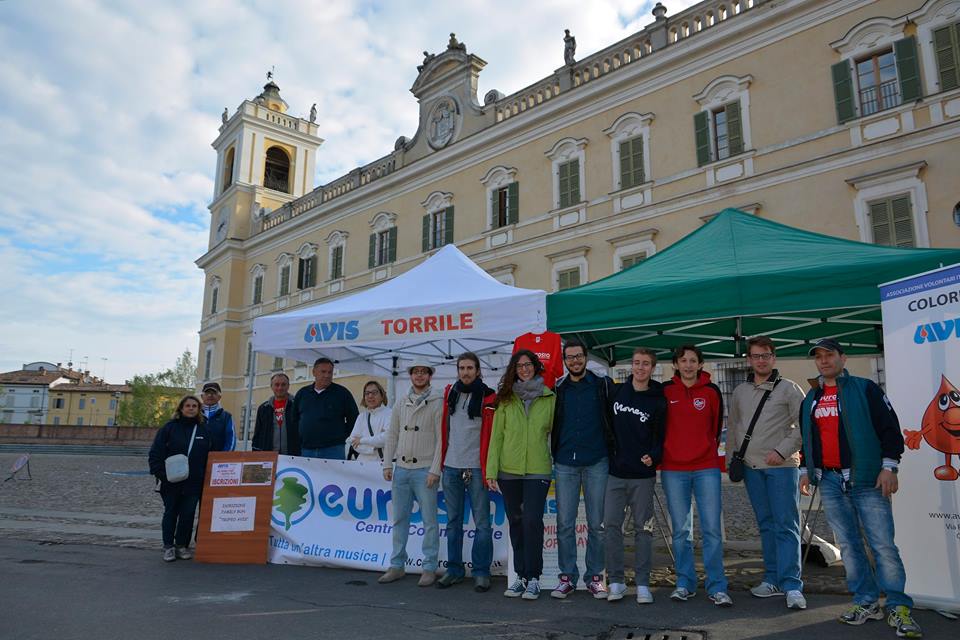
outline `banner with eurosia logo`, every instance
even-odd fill
[[[393,514],[390,483],[384,480],[380,464],[357,461],[338,461],[286,456],[280,456],[278,460],[269,543],[268,562],[276,564],[295,564],[385,571],[389,566],[392,548]],[[505,511],[501,495],[488,491],[494,538],[493,575],[504,575],[509,544]],[[424,529],[418,505],[415,501],[409,527],[407,572],[421,573]],[[463,556],[469,576],[472,545],[475,533],[469,497],[466,495]],[[440,567],[445,569],[447,558],[446,533],[447,524],[446,504],[441,488],[438,498],[438,519],[440,534]]]
[[[899,488],[893,499],[896,539],[907,574],[906,589],[919,606],[960,611],[960,265],[953,266],[882,285],[880,289],[883,323],[886,385],[888,396],[898,416],[905,441],[905,451],[900,465]]]

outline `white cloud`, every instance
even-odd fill
[[[370,3],[358,0],[296,1],[123,3],[75,0],[58,3],[55,10],[43,3],[0,3],[0,129],[3,133],[0,175],[0,295],[5,302],[0,322],[0,371],[34,360],[65,361],[72,348],[75,362],[87,355],[90,369],[100,374],[102,357],[108,358],[107,375],[113,381],[171,366],[183,347],[196,351],[203,277],[193,261],[205,251],[216,157],[208,145],[216,137],[220,112],[258,94],[265,70],[275,65],[277,81],[294,114],[305,116],[313,102],[318,103],[320,134],[326,141],[318,155],[318,185],[391,151],[396,137],[416,134],[418,107],[410,91],[423,50],[441,52],[451,31],[488,64],[480,79],[479,98],[492,87],[510,94],[562,66],[563,28],[570,28],[578,40],[581,58],[651,23],[651,3],[639,0],[559,1],[536,3],[473,0],[457,3],[401,2]],[[693,2],[667,2],[672,13]]]

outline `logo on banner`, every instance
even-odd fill
[[[914,343],[920,344],[947,341],[952,338],[960,338],[960,319],[947,320],[920,324],[915,328]]]
[[[308,343],[315,342],[328,342],[333,340],[342,341],[349,341],[356,340],[360,335],[359,321],[355,320],[349,321],[308,323],[304,336],[304,341]]]
[[[704,409],[706,405],[706,402],[704,398],[695,398],[693,402],[694,408],[699,411]]]
[[[945,376],[941,374],[941,385],[927,407],[922,417],[920,430],[904,429],[905,443],[909,449],[919,449],[922,439],[934,449],[945,454],[944,463],[933,470],[935,478],[942,481],[954,481],[960,478],[960,472],[951,465],[952,456],[960,454],[960,391]]]
[[[271,519],[273,523],[287,530],[301,522],[308,517],[314,508],[315,496],[312,483],[308,475],[304,471],[294,468],[287,468],[278,472],[273,505],[284,517],[284,521],[272,516]]]

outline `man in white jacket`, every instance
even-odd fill
[[[406,549],[414,497],[420,505],[424,531],[422,547],[423,559],[421,576],[417,585],[424,587],[434,584],[438,567],[439,539],[437,497],[440,474],[442,444],[440,427],[442,414],[443,394],[429,385],[435,369],[425,362],[415,362],[409,368],[412,387],[406,397],[398,399],[393,412],[384,448],[383,473],[385,480],[392,481],[393,531],[393,546],[389,569],[378,579],[379,583],[390,583],[404,577],[408,557]]]

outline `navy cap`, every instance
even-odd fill
[[[843,349],[839,343],[834,339],[830,338],[822,338],[812,345],[808,352],[808,356],[813,356],[818,348],[837,352],[839,355],[844,353]]]
[[[218,393],[222,393],[220,385],[216,382],[207,382],[202,386],[202,391],[205,392],[211,389],[215,390]]]

